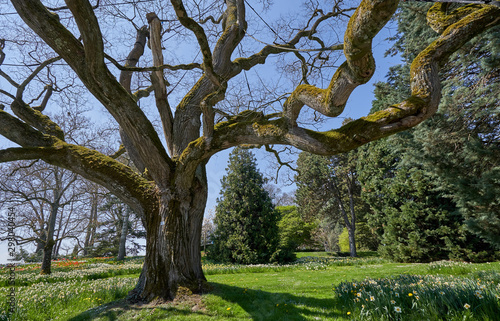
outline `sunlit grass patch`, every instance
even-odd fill
[[[84,281],[73,280],[54,283],[38,283],[27,286],[16,287],[16,299],[17,303],[15,313],[11,315],[10,320],[26,320],[35,321],[39,320],[43,321],[53,319],[57,317],[62,320],[66,320],[70,317],[75,315],[79,311],[83,311],[95,307],[98,309],[103,308],[103,305],[118,299],[124,298],[131,289],[136,285],[137,278],[108,278],[110,279],[90,280],[82,280]],[[0,304],[0,320],[6,320],[7,303],[3,301]],[[0,288],[0,297],[6,297],[9,288],[5,287]]]
[[[500,266],[499,262],[465,265],[472,272],[464,276],[445,276],[440,272],[432,273],[439,275],[420,277],[413,274],[429,272],[433,267],[428,264],[408,264],[390,263],[374,257],[359,258],[319,256],[303,257],[292,264],[284,265],[267,264],[251,265],[216,264],[204,261],[203,266],[211,290],[186,301],[172,302],[159,306],[130,305],[124,298],[136,284],[142,266],[143,258],[128,259],[124,262],[108,258],[81,260],[82,264],[70,260],[62,261],[51,276],[39,276],[39,266],[33,265],[17,266],[24,269],[16,273],[18,309],[10,320],[70,320],[74,321],[93,320],[98,321],[121,320],[331,320],[343,319],[364,320],[465,320],[497,320],[500,311],[498,305],[491,305],[492,300],[499,298]],[[346,293],[340,298],[332,294],[332,285],[349,286],[357,292]],[[0,302],[0,320],[8,320],[1,313],[6,311],[7,302]],[[6,297],[9,287],[0,287],[0,296]],[[395,279],[385,277],[402,273],[408,275]],[[340,283],[347,279],[356,281]]]
[[[103,263],[93,263],[91,264],[85,264],[85,268],[78,268],[77,265],[73,265],[73,268],[67,268],[63,271],[56,271],[48,275],[40,275],[38,269],[31,269],[22,273],[18,273],[16,268],[16,285],[29,285],[37,283],[50,283],[73,280],[92,280],[112,277],[114,276],[135,274],[140,272],[142,268],[142,264],[138,263],[127,263],[119,265],[114,265]],[[9,275],[5,273],[0,275],[0,286],[7,286],[9,283]]]
[[[438,274],[464,275],[472,272],[474,268],[474,264],[465,262],[447,261],[437,261],[429,263],[428,269],[429,273]]]
[[[500,314],[500,287],[499,282],[488,278],[481,279],[469,277],[465,278],[438,276],[402,275],[396,278],[368,279],[358,282],[343,282],[334,288],[343,309],[362,320],[444,320],[464,319],[477,320],[495,320]],[[494,276],[496,272],[483,272]]]
[[[339,257],[330,257],[306,256],[298,259],[294,262],[290,264],[279,265],[275,264],[241,265],[237,264],[220,264],[207,262],[202,265],[204,273],[207,275],[223,274],[242,273],[253,273],[276,272],[299,270],[324,270],[330,267],[339,266],[357,266],[386,263],[384,262],[388,262],[380,258],[361,258]]]

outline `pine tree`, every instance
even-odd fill
[[[281,256],[278,247],[279,240],[278,235],[278,213],[274,208],[268,193],[264,188],[265,179],[259,171],[253,153],[246,149],[235,148],[230,155],[227,173],[221,181],[222,185],[221,195],[217,202],[214,224],[217,226],[213,236],[213,244],[207,254],[209,259],[221,262],[227,262],[245,264],[267,263],[279,260]]]
[[[494,245],[500,236],[499,208],[500,201],[499,168],[500,162],[499,147],[499,126],[498,101],[500,89],[498,83],[500,73],[497,53],[500,49],[498,38],[499,28],[494,28],[484,36],[471,41],[454,55],[453,61],[442,74],[443,97],[438,114],[414,129],[364,147],[358,168],[363,186],[363,195],[374,211],[369,223],[376,228],[383,244],[381,252],[387,257],[401,261],[425,261],[444,258],[475,260],[492,259],[493,249],[477,236],[481,237]],[[379,110],[383,104],[392,104],[410,92],[405,83],[409,78],[409,63],[426,44],[422,42],[422,38],[433,39],[433,31],[426,25],[425,16],[419,12],[426,12],[427,4],[405,3],[400,13],[397,40],[391,53],[401,53],[405,63],[391,69],[386,83],[377,83],[372,112]],[[479,50],[479,44],[487,42],[486,47]],[[481,98],[471,99],[473,94]],[[471,62],[476,58],[480,62]]]
[[[415,130],[416,140],[421,146],[422,153],[415,155],[415,160],[424,164],[436,180],[450,192],[449,197],[455,201],[463,216],[468,230],[500,250],[500,43],[500,27],[495,27],[482,36],[474,39],[453,56],[454,63],[447,68],[443,84],[443,97],[438,114]]]

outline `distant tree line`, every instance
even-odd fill
[[[69,257],[91,257],[114,256],[122,260],[127,252],[131,254],[138,253],[143,247],[137,240],[145,236],[141,221],[131,209],[105,189],[67,170],[36,160],[38,161],[19,161],[0,165],[0,211],[14,206],[16,239],[18,246],[18,259],[23,259],[28,262],[42,262],[41,274],[51,274],[51,261],[62,256]],[[89,147],[105,150],[109,129],[93,130],[87,127],[87,122],[82,111],[70,110],[56,116],[71,133],[71,139],[84,141]],[[0,220],[0,239],[6,238],[7,217],[3,211]],[[118,153],[114,156],[122,162],[129,162],[126,154]]]

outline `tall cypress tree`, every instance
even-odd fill
[[[246,264],[268,263],[273,260],[278,260],[278,214],[275,210],[268,192],[263,187],[265,181],[262,175],[258,170],[255,157],[249,150],[236,147],[230,155],[227,173],[221,181],[222,185],[221,195],[217,202],[215,218],[216,229],[213,236],[213,245],[207,253],[209,259],[221,262],[228,262]]]

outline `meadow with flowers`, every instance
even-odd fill
[[[39,275],[39,264],[18,266],[16,270],[16,296],[17,302],[15,313],[8,316],[6,299],[0,303],[0,320],[231,320],[457,320],[497,320],[500,313],[500,262],[477,264],[443,261],[426,264],[410,264],[392,263],[374,256],[355,258],[338,257],[324,253],[299,253],[299,257],[293,264],[281,265],[262,264],[258,265],[233,265],[205,262],[203,267],[211,288],[201,295],[194,295],[186,289],[176,301],[161,305],[129,305],[125,299],[128,292],[134,287],[142,265],[142,258],[127,258],[123,263],[110,258],[53,261],[53,275]],[[0,273],[0,297],[5,298],[9,292],[7,269],[1,268]]]

